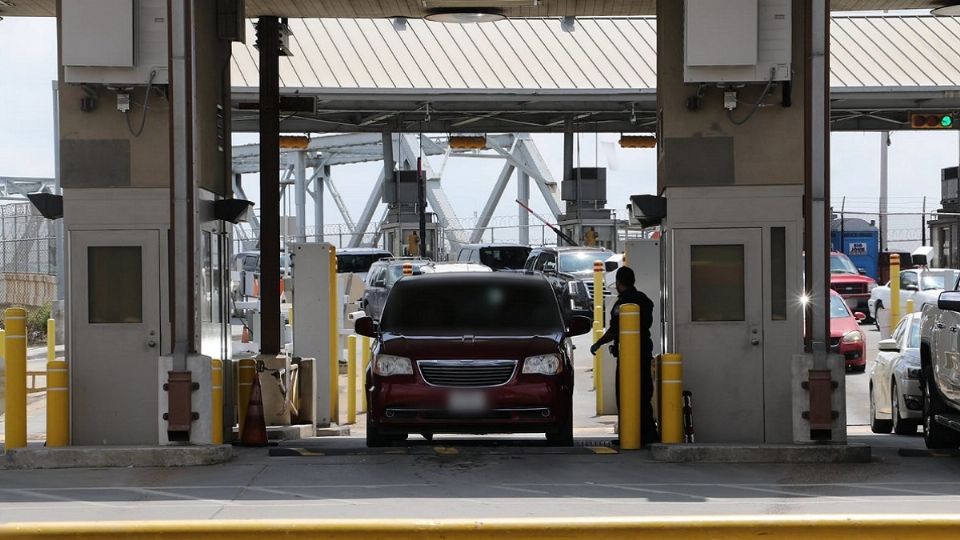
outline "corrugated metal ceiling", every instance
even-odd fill
[[[246,0],[246,10],[249,17],[272,15],[292,17],[358,17],[362,18],[399,16],[420,17],[424,14],[423,0]],[[638,16],[655,14],[655,0],[626,0],[608,1],[586,0],[539,0],[535,6],[533,0],[529,0],[526,6],[517,6],[515,1],[505,2],[508,15],[519,17],[539,17],[573,15],[580,16]],[[833,0],[830,7],[835,11],[851,11],[909,9],[928,9],[936,4],[936,0]],[[0,8],[0,16],[54,16],[56,8],[56,0],[10,0],[13,6]],[[497,6],[498,0],[480,0],[481,5]]]
[[[656,18],[580,18],[575,32],[563,32],[557,19],[516,19],[481,25],[440,24],[410,19],[402,30],[386,19],[291,19],[292,36],[290,45],[293,56],[281,59],[281,85],[290,88],[343,89],[419,89],[489,91],[506,90],[566,90],[587,91],[655,89],[656,80]],[[833,88],[960,87],[960,20],[927,16],[895,17],[834,17],[831,27],[831,68]],[[257,53],[252,44],[256,35],[250,22],[247,43],[234,45],[233,86],[258,86]]]

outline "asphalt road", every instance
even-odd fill
[[[90,520],[309,518],[449,518],[724,515],[743,514],[900,514],[955,513],[960,504],[960,456],[951,453],[931,454],[924,451],[921,436],[871,435],[867,425],[866,374],[847,374],[850,442],[872,445],[874,460],[864,464],[669,464],[653,462],[648,451],[617,453],[605,445],[611,435],[581,435],[577,448],[557,450],[529,438],[499,441],[443,438],[432,443],[414,439],[407,447],[365,450],[359,437],[325,438],[271,449],[237,448],[237,458],[229,464],[201,468],[19,471],[0,470],[0,522]],[[608,418],[591,418],[588,365],[578,359],[578,425],[584,430],[592,423],[612,433]],[[878,335],[865,327],[871,348],[875,348]]]

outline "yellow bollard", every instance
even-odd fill
[[[350,335],[348,338],[347,360],[348,364],[347,387],[347,424],[355,424],[356,422],[357,365],[357,335]]]
[[[906,301],[906,313],[905,311],[904,316],[906,315],[914,312],[915,306],[914,302],[912,298],[911,298]]]
[[[5,333],[6,333],[4,329],[0,329],[0,360],[4,359],[5,357]]]
[[[238,379],[238,437],[242,436],[247,411],[254,378],[256,377],[256,361],[253,359],[242,359],[239,361],[237,381]]]
[[[294,324],[294,310],[292,304],[288,309],[288,322],[291,327],[292,328]]]
[[[881,338],[888,338],[892,333],[900,319],[900,255],[895,253],[890,255],[890,304],[889,309],[890,311],[887,335]]]
[[[52,362],[56,360],[56,320],[50,317],[47,322],[47,358],[48,362]]]
[[[47,381],[46,426],[47,430],[46,447],[60,447],[69,445],[69,377],[67,363],[61,359],[47,362]]]
[[[603,411],[603,368],[601,359],[602,357],[602,348],[594,355],[593,362],[594,387],[596,402],[596,415],[601,415]],[[596,343],[602,337],[603,331],[601,322],[595,319],[593,326],[593,342]]]
[[[641,445],[641,421],[640,417],[641,395],[640,389],[641,381],[640,314],[638,304],[624,304],[620,306],[619,325],[619,373],[620,383],[619,428],[620,448],[624,450],[640,449]]]
[[[660,400],[660,415],[661,439],[663,443],[672,444],[681,443],[683,439],[682,406],[682,356],[678,354],[664,354],[660,363],[660,377],[661,381]]]
[[[337,264],[335,247],[330,245],[329,272],[329,334],[330,338],[329,345],[329,385],[328,389],[329,395],[330,423],[339,425],[339,365],[340,341],[337,320],[338,309]]]
[[[413,265],[410,263],[404,263],[402,268],[404,277],[405,276],[411,276],[413,273]]]
[[[598,321],[603,322],[604,292],[604,266],[603,262],[599,260],[594,260],[593,292],[593,303],[594,321]]]
[[[371,342],[369,337],[363,336],[361,339],[361,350],[362,368],[359,376],[360,380],[361,394],[361,404],[362,412],[367,413],[367,404],[365,382],[365,378],[369,365],[371,357]]]
[[[26,311],[21,308],[8,308],[5,312],[5,361],[6,377],[5,408],[5,449],[22,448],[26,446],[26,341],[26,329],[25,325]]]
[[[212,410],[211,423],[211,443],[216,445],[223,444],[223,374],[223,361],[216,359],[211,359],[211,406]]]

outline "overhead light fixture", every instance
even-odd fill
[[[503,10],[498,8],[480,7],[466,7],[464,8],[457,7],[453,8],[436,8],[430,9],[424,18],[429,21],[436,22],[461,24],[491,22],[507,19]]]
[[[448,136],[448,145],[451,150],[484,150],[487,146],[486,135],[460,135],[456,136]]]
[[[945,4],[939,7],[935,8],[931,10],[931,14],[937,16],[960,16],[960,2],[941,2]]]
[[[391,20],[393,28],[397,31],[403,31],[407,30],[407,17],[397,16],[399,17],[393,17]]]

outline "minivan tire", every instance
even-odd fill
[[[928,449],[955,449],[960,447],[960,432],[951,429],[937,422],[934,417],[939,414],[945,414],[950,412],[933,383],[931,370],[927,367],[922,372],[924,442]]]

